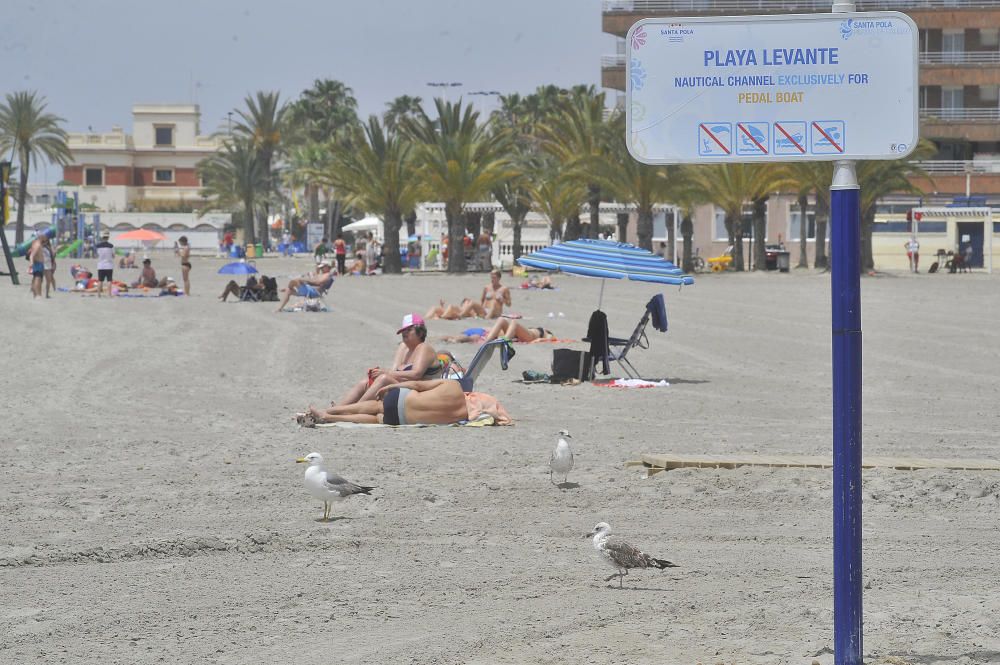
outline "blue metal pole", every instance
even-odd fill
[[[833,420],[834,661],[836,665],[861,665],[863,644],[862,579],[862,513],[861,490],[862,438],[861,433],[862,351],[860,274],[860,190],[853,161],[836,161],[831,189],[831,237]]]

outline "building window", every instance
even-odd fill
[[[800,240],[800,230],[801,212],[796,205],[789,213],[789,228],[787,237],[790,242]],[[806,214],[806,240],[815,240],[816,235],[815,210],[807,207]]]
[[[84,169],[84,186],[104,186],[104,169],[99,167],[89,167]]]
[[[173,134],[174,128],[173,126],[154,126],[155,138],[155,147],[173,147],[174,143],[174,138]]]
[[[942,57],[944,62],[950,62],[954,63],[963,61],[965,48],[965,36],[964,29],[958,29],[954,30],[948,29],[944,29],[942,36]]]
[[[728,241],[729,239],[728,233],[725,226],[725,211],[719,208],[715,208],[713,224],[713,240],[718,241]]]
[[[716,241],[724,241],[728,242],[729,238],[725,225],[725,211],[716,206],[713,227],[713,239]],[[741,234],[743,239],[749,239],[753,238],[753,221],[752,206],[745,205],[742,210],[741,223]],[[766,238],[766,221],[769,213],[765,212],[765,240]]]
[[[962,115],[962,111],[964,107],[964,87],[948,87],[942,86],[942,117],[947,118],[958,118]]]
[[[174,183],[174,173],[173,169],[154,169],[154,183]]]
[[[1000,46],[1000,30],[993,28],[984,28],[979,30],[980,36],[980,45],[984,47],[995,47]]]

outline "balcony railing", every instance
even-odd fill
[[[922,119],[931,120],[964,121],[995,121],[1000,120],[1000,108],[944,108],[922,107],[919,110],[919,114]]]
[[[948,65],[979,64],[995,64],[1000,63],[1000,51],[980,51],[976,52],[921,52],[919,55],[919,64],[937,65],[941,64]]]
[[[993,173],[1000,173],[1000,160],[926,160],[913,162],[929,174],[954,175]]]
[[[622,55],[610,55],[601,57],[601,68],[620,67],[624,67],[626,63],[626,56]]]
[[[665,13],[678,14],[704,12],[830,12],[832,5],[831,0],[603,0],[602,9],[603,13],[635,13],[652,14]],[[1000,0],[856,0],[856,11],[926,9],[955,9],[1000,8]]]

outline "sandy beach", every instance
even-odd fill
[[[58,292],[50,301],[32,301],[27,287],[0,280],[0,335],[5,351],[0,444],[0,663],[572,663],[833,664],[831,472],[819,469],[682,469],[652,475],[625,463],[645,453],[830,455],[831,445],[830,276],[813,272],[704,275],[684,289],[608,281],[602,298],[613,335],[630,333],[652,293],[665,293],[671,328],[631,358],[645,377],[668,379],[670,387],[638,390],[519,383],[522,370],[549,370],[553,344],[520,345],[507,373],[494,363],[476,387],[497,397],[516,421],[510,428],[301,429],[292,414],[336,397],[368,367],[391,360],[401,315],[480,293],[487,276],[418,275],[340,278],[329,292],[327,313],[274,313],[278,303],[219,303],[221,259],[194,258],[192,297],[100,299]],[[865,662],[925,665],[1000,662],[1000,555],[1000,471],[864,471]],[[1000,460],[1000,276],[898,273],[863,278],[865,455]],[[527,325],[551,327],[560,338],[582,338],[602,287],[598,280],[556,276],[557,291],[513,291],[514,309]],[[678,569],[632,571],[620,591],[584,536],[599,520],[651,555],[675,561]],[[336,505],[334,522],[321,523],[322,504],[307,494],[296,457],[321,452],[333,470],[376,491]],[[550,485],[547,460],[561,428],[572,431],[576,463],[569,490]],[[280,283],[310,267],[310,257],[258,261]],[[430,321],[430,337],[459,333],[469,322]],[[172,254],[154,258],[159,273],[179,277]],[[438,344],[468,361],[474,346]],[[69,261],[60,260],[57,280],[67,286]]]

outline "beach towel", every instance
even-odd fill
[[[506,422],[499,422],[491,415],[487,413],[482,413],[476,419],[461,421],[444,425],[419,424],[393,425],[382,423],[352,423],[348,422],[326,423],[318,423],[312,426],[302,425],[306,427],[325,428],[335,427],[346,428],[392,428],[396,429],[411,428],[440,427],[478,427],[500,425],[508,425],[513,424],[512,421]]]
[[[599,387],[624,388],[642,388],[667,387],[671,384],[665,380],[655,381],[651,381],[640,379],[629,379],[619,378],[609,381],[596,381],[592,384]]]
[[[488,394],[476,392],[470,392],[465,394],[469,415],[469,421],[475,421],[485,414],[493,417],[496,425],[511,425],[513,422],[505,408],[499,402],[496,398]]]

